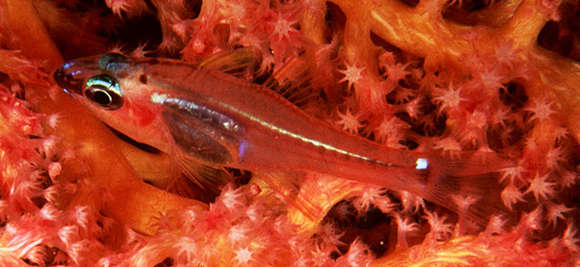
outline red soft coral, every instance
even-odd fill
[[[577,225],[567,217],[577,216],[577,208],[562,198],[578,179],[575,118],[577,105],[572,81],[577,81],[577,66],[556,57],[536,45],[541,25],[549,18],[558,18],[558,1],[523,1],[517,5],[500,2],[490,3],[496,14],[485,8],[466,14],[477,25],[456,25],[452,13],[467,2],[420,1],[414,9],[395,1],[315,1],[249,0],[217,1],[105,0],[105,4],[125,22],[146,10],[157,16],[162,32],[160,54],[176,56],[179,49],[184,60],[196,63],[213,54],[230,51],[239,47],[254,47],[262,56],[256,82],[298,58],[311,65],[306,80],[309,97],[305,110],[320,118],[336,122],[347,132],[361,135],[402,151],[415,150],[404,155],[429,154],[432,148],[452,157],[452,162],[468,160],[466,150],[519,158],[516,165],[501,170],[497,177],[502,186],[500,199],[508,209],[525,214],[518,225],[509,230],[518,219],[494,214],[486,230],[478,235],[468,235],[465,215],[480,200],[460,192],[449,198],[459,209],[457,230],[452,234],[456,216],[408,192],[397,192],[314,174],[304,179],[283,176],[266,186],[257,172],[248,185],[227,186],[209,208],[177,205],[179,211],[171,212],[159,207],[176,202],[191,203],[168,194],[139,198],[155,212],[153,217],[140,210],[120,210],[113,219],[101,215],[110,211],[105,205],[87,205],[85,198],[101,202],[129,179],[102,187],[83,177],[100,169],[84,167],[84,172],[71,174],[68,162],[93,143],[71,141],[73,146],[63,149],[59,138],[48,136],[43,130],[61,132],[60,125],[70,114],[45,116],[27,111],[28,102],[16,99],[25,93],[31,104],[38,98],[37,86],[52,93],[43,70],[23,56],[41,43],[36,39],[43,31],[32,31],[31,39],[21,38],[26,29],[14,27],[0,33],[3,47],[22,48],[23,54],[12,50],[0,50],[0,71],[8,76],[0,80],[0,151],[1,187],[0,216],[5,221],[0,264],[18,265],[25,261],[37,265],[154,265],[161,262],[179,265],[304,265],[327,266],[332,264],[369,265],[377,249],[361,236],[349,245],[346,240],[359,233],[339,227],[332,216],[338,213],[342,223],[354,217],[359,220],[375,207],[394,221],[388,230],[397,232],[399,249],[372,263],[381,265],[381,260],[421,265],[446,264],[557,264],[577,260],[578,246]],[[104,44],[97,42],[66,34],[61,42],[77,42],[89,48]],[[67,29],[52,16],[45,20],[49,27]],[[423,243],[403,250],[423,237],[429,224],[432,229]],[[21,9],[11,9],[21,21],[31,21]],[[145,235],[128,229],[129,225],[137,229],[156,229]],[[74,10],[80,1],[60,0]],[[515,83],[523,87],[521,96],[513,92]],[[187,5],[202,5],[198,15]],[[100,21],[94,10],[86,20]],[[137,215],[122,222],[126,211]],[[49,9],[36,7],[39,13],[57,9],[55,5]],[[333,212],[325,213],[345,198]],[[550,230],[549,237],[535,235]],[[56,105],[59,112],[68,105]],[[353,204],[359,213],[349,212]],[[108,22],[105,30],[115,30]],[[4,1],[9,4],[29,1]],[[40,127],[44,116],[46,129]],[[140,49],[135,56],[145,56]],[[54,254],[60,259],[48,259]]]

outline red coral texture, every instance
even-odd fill
[[[0,5],[0,266],[402,266],[410,265],[429,266],[572,266],[580,264],[579,204],[580,126],[579,4],[573,1],[523,0],[404,1],[290,0],[94,0],[1,0]],[[457,160],[470,152],[492,152],[515,163],[512,167],[495,170],[497,201],[504,211],[485,215],[486,225],[475,229],[464,214],[485,196],[464,194],[449,197],[458,210],[450,211],[410,193],[313,173],[248,173],[243,170],[230,170],[231,184],[209,190],[182,179],[177,186],[166,185],[176,174],[162,155],[143,152],[115,136],[63,94],[49,78],[53,69],[65,59],[117,50],[138,57],[148,56],[173,57],[195,65],[214,55],[226,55],[241,48],[251,48],[261,55],[256,69],[239,76],[258,84],[273,77],[288,84],[281,93],[308,113],[352,135],[356,135],[398,150],[438,153]],[[308,65],[306,78],[287,70],[297,62]]]

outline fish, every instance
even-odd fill
[[[330,175],[376,185],[392,190],[409,192],[456,212],[461,212],[473,221],[480,221],[497,211],[497,205],[479,205],[466,211],[450,200],[455,196],[469,196],[483,204],[492,198],[499,199],[497,189],[490,184],[497,184],[497,172],[511,163],[492,152],[462,152],[454,157],[447,157],[437,151],[423,152],[395,149],[343,131],[310,115],[270,88],[230,74],[209,64],[193,64],[169,58],[132,58],[115,52],[71,60],[63,65],[52,74],[55,82],[108,126],[141,143],[148,145],[173,156],[186,170],[192,161],[214,168],[234,168],[256,172],[299,170]]]

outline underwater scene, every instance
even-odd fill
[[[580,1],[571,0],[0,0],[0,266],[543,266],[580,266]]]

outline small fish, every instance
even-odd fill
[[[246,81],[202,64],[194,65],[171,59],[153,58],[130,58],[116,53],[108,53],[67,62],[53,74],[55,81],[107,125],[139,142],[149,145],[173,156],[187,169],[188,162],[197,162],[216,168],[229,167],[252,171],[268,171],[301,170],[322,173],[382,186],[394,190],[408,191],[457,212],[462,212],[451,199],[454,195],[470,196],[480,200],[491,198],[490,182],[498,183],[493,173],[507,164],[493,153],[464,153],[457,159],[444,158],[438,152],[424,153],[393,149],[344,132],[312,117],[272,90]],[[488,205],[479,205],[483,207],[462,211],[474,221],[480,221],[495,211]]]

